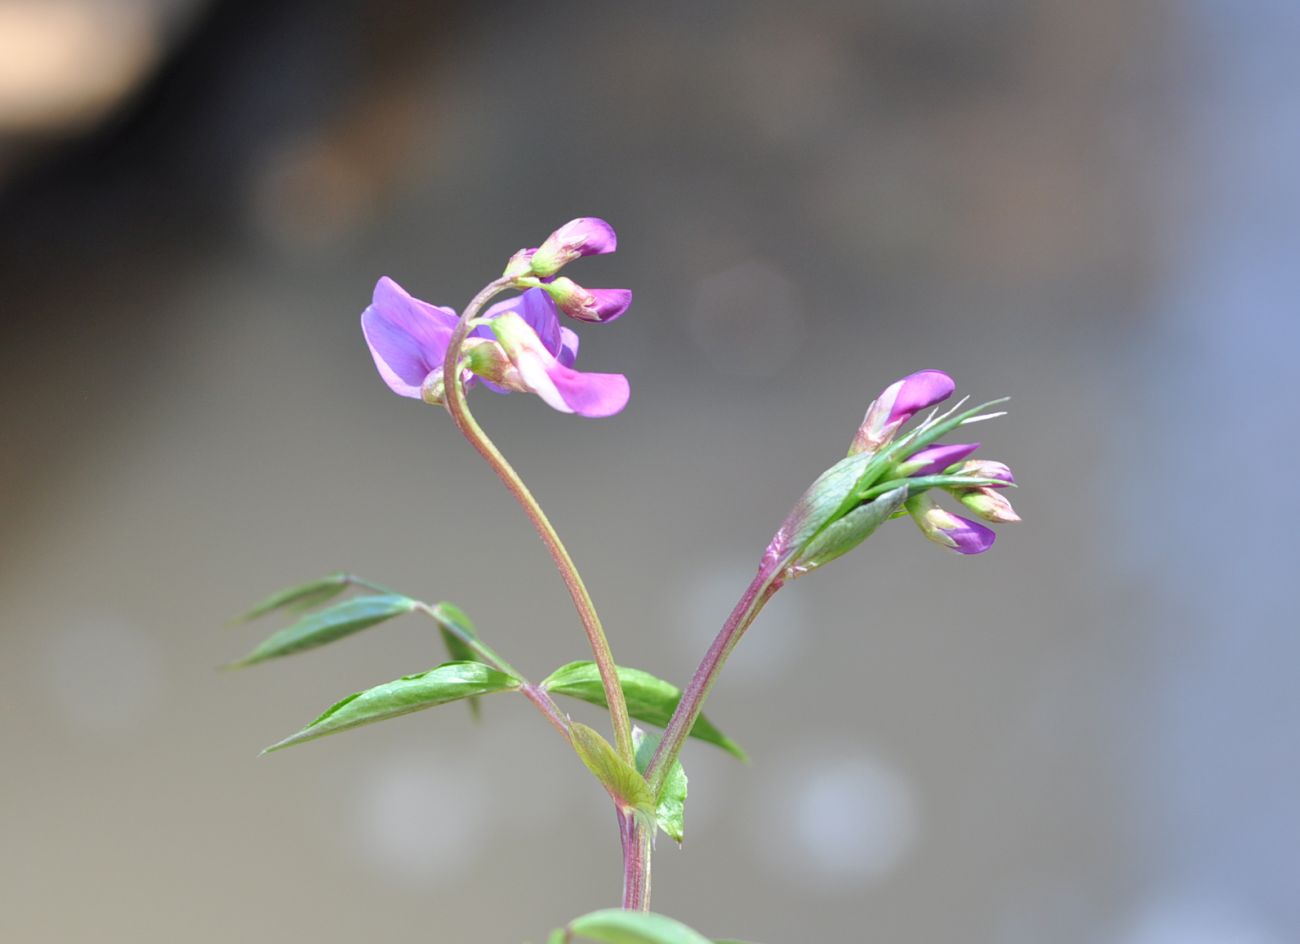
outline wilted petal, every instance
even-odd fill
[[[362,330],[377,368],[387,385],[398,395],[419,399],[424,381],[432,371],[441,366],[457,317],[452,309],[434,306],[413,297],[387,276],[376,283],[371,304],[361,314]]]
[[[583,256],[614,252],[617,245],[616,233],[608,223],[598,218],[578,218],[567,223],[551,234],[537,249],[529,260],[533,273],[544,277],[552,275],[566,264]]]
[[[981,553],[991,548],[996,539],[996,533],[989,528],[944,510],[926,493],[909,499],[906,504],[907,509],[923,534],[933,542],[963,554],[971,555]]]
[[[899,474],[905,476],[919,476],[936,475],[978,450],[980,443],[970,444],[934,444],[919,450],[899,465]]]
[[[937,370],[923,370],[909,375],[890,385],[871,403],[850,449],[850,454],[877,450],[890,441],[899,428],[917,412],[937,404],[948,398],[955,389],[955,382],[947,374]]]

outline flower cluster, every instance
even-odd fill
[[[926,538],[962,554],[978,554],[991,547],[997,535],[986,526],[944,510],[932,497],[935,489],[949,492],[978,517],[990,522],[1010,522],[1020,520],[1000,489],[1016,485],[1009,468],[1003,463],[968,458],[980,447],[978,443],[946,444],[936,440],[957,428],[1002,414],[982,413],[991,403],[958,413],[965,400],[943,415],[931,415],[909,432],[899,435],[915,414],[949,399],[956,386],[950,377],[940,371],[926,370],[909,375],[886,388],[871,404],[845,458],[823,473],[802,496],[770,543],[762,567],[781,580],[800,576],[850,551],[890,518],[909,513]]]
[[[535,393],[555,410],[590,417],[605,417],[621,411],[630,397],[627,378],[619,374],[585,373],[572,369],[578,352],[578,335],[560,324],[559,313],[587,322],[612,321],[630,306],[632,292],[622,289],[585,289],[570,280],[553,275],[564,264],[585,255],[613,252],[617,244],[613,229],[604,221],[585,217],[566,224],[535,249],[522,250],[511,259],[501,283],[523,290],[520,296],[495,304],[473,319],[473,326],[461,349],[461,380],[467,389],[480,381],[495,393],[522,392]],[[434,404],[442,404],[445,393],[444,360],[459,318],[455,311],[416,299],[386,276],[376,284],[371,305],[361,314],[362,330],[381,377],[395,393]]]

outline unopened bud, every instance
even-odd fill
[[[1013,523],[1021,520],[1009,501],[997,488],[981,486],[968,489],[955,490],[954,492],[963,505],[983,520],[993,523]]]
[[[955,382],[946,374],[937,370],[924,370],[909,375],[886,388],[871,404],[849,450],[850,454],[876,451],[891,441],[896,433],[916,412],[937,404],[948,398],[955,389]]]
[[[927,492],[908,499],[906,506],[917,526],[928,539],[939,545],[967,555],[982,553],[992,546],[996,538],[995,532],[977,523],[950,513],[940,507]]]
[[[616,233],[608,223],[598,218],[578,218],[565,224],[550,235],[535,251],[530,260],[531,272],[537,276],[546,277],[553,275],[566,264],[583,256],[613,252],[617,245]]]
[[[632,291],[624,289],[586,289],[566,277],[558,277],[540,286],[547,292],[559,310],[571,317],[585,322],[600,323],[612,321],[624,313],[630,305],[632,298]]]
[[[969,444],[934,444],[919,450],[897,466],[897,474],[901,477],[937,475],[978,450],[980,443]]]

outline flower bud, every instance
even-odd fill
[[[993,523],[1013,523],[1021,520],[1009,501],[997,488],[981,486],[967,489],[953,490],[963,505],[983,520]]]
[[[932,542],[967,555],[982,553],[992,546],[996,538],[995,532],[977,523],[950,513],[939,506],[927,492],[907,500],[906,507],[922,533]]]
[[[599,218],[578,218],[565,224],[550,235],[533,253],[530,263],[532,273],[543,278],[553,275],[563,266],[583,256],[614,252],[617,244],[616,234],[609,224]]]
[[[980,443],[970,444],[934,444],[921,449],[897,466],[897,474],[901,477],[936,475],[978,450]]]
[[[849,450],[850,454],[876,451],[891,441],[898,430],[917,412],[946,400],[955,389],[955,382],[946,374],[937,370],[924,370],[909,375],[886,388],[871,404]]]
[[[991,460],[968,460],[962,464],[957,473],[977,478],[994,479],[1006,484],[1015,485],[1015,479],[1009,467],[1004,463]],[[999,484],[987,487],[996,488],[1006,487]]]
[[[601,323],[614,320],[626,311],[632,300],[632,291],[624,289],[586,289],[566,277],[558,277],[541,286],[548,294],[561,311],[572,318],[586,322]]]

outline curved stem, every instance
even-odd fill
[[[488,300],[511,285],[512,279],[503,278],[488,284],[467,306],[450,338],[443,366],[446,406],[459,430],[493,469],[529,517],[551,555],[570,594],[589,641],[601,679],[614,730],[615,746],[620,756],[630,764],[634,763],[630,721],[623,692],[617,677],[616,665],[593,602],[574,563],[543,510],[516,472],[469,412],[459,366],[462,345],[470,329],[469,323]]]
[[[646,777],[655,796],[659,797],[673,763],[677,758],[728,656],[764,605],[782,585],[778,571],[764,566],[747,588],[708,650],[674,712],[656,753],[646,771]]]

